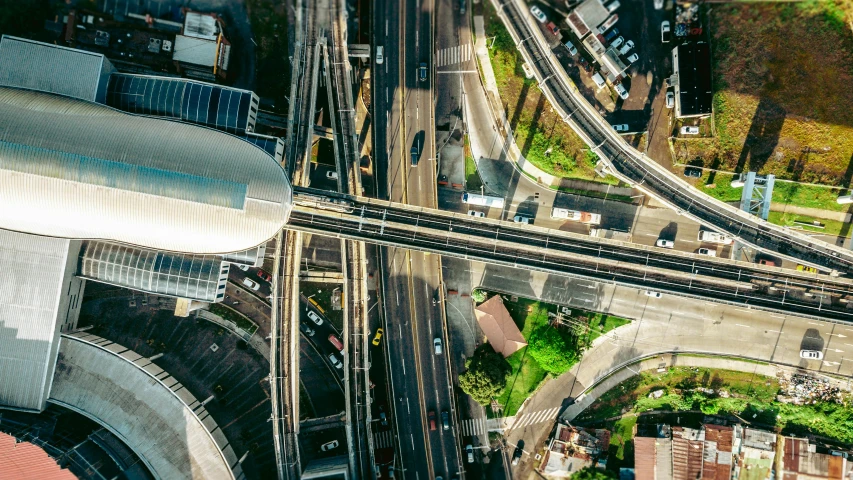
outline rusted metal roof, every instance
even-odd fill
[[[648,437],[634,437],[634,455],[635,463],[634,467],[635,473],[635,480],[655,480],[656,450],[655,443],[657,439]]]

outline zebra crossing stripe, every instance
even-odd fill
[[[445,48],[438,51],[436,57],[436,66],[439,67],[453,65],[468,61],[473,57],[473,48],[471,44],[465,44],[452,47]]]

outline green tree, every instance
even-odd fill
[[[548,326],[544,326],[535,330],[530,337],[528,347],[528,352],[539,364],[544,370],[554,374],[561,374],[569,370],[578,360],[579,354],[574,335],[565,330]]]
[[[481,405],[487,405],[502,392],[506,385],[506,377],[511,372],[511,367],[501,354],[495,352],[489,344],[483,344],[475,351],[473,356],[466,360],[466,371],[459,376],[459,384],[463,391],[469,395]]]
[[[487,293],[482,290],[478,289],[474,289],[471,293],[471,297],[475,302],[480,303],[484,302],[486,299],[486,294]]]
[[[579,471],[570,477],[573,480],[607,480],[616,479],[617,475],[613,472],[608,470],[600,470],[593,467],[587,467]]]

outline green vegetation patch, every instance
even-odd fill
[[[522,71],[523,57],[518,51],[512,38],[490,3],[486,2],[484,6],[485,33],[489,40],[495,39],[489,55],[502,102],[519,148],[526,159],[546,173],[559,177],[588,180],[616,184],[616,179],[599,177],[594,173],[595,157],[587,153],[587,146],[567,124],[556,114],[537,85],[535,79],[527,79]]]
[[[477,170],[477,165],[473,157],[466,155],[465,160],[466,189],[470,191],[475,191],[479,193],[483,184]]]
[[[836,199],[848,191],[844,189],[777,181],[774,185],[772,197],[772,202],[838,212],[847,211],[851,205],[838,204]],[[733,175],[725,173],[717,173],[705,172],[696,184],[697,188],[711,196],[725,202],[739,202],[742,194],[742,188],[736,188],[731,186]]]
[[[627,414],[634,414],[655,410],[679,412],[696,411],[706,415],[733,415],[763,428],[779,430],[783,433],[799,435],[814,434],[847,444],[853,443],[853,408],[848,399],[843,403],[818,402],[806,405],[797,405],[775,401],[780,386],[776,378],[745,372],[700,368],[674,367],[661,374],[651,371],[645,371],[624,381],[600,397],[575,421],[586,424],[595,424]],[[625,415],[618,422],[628,421]],[[699,389],[712,389],[714,393]]]
[[[328,284],[313,282],[300,282],[300,290],[303,295],[317,302],[326,317],[339,332],[343,332],[343,313],[341,309],[335,310],[332,306],[332,296],[335,289],[340,290],[340,286],[336,284]]]
[[[850,2],[839,0],[809,0],[805,2],[715,5],[710,14],[711,20],[716,138],[697,141],[676,141],[676,156],[682,162],[733,171],[755,171],[774,174],[781,178],[848,188],[853,176],[853,98],[848,87],[853,79],[853,35],[847,23],[852,19]],[[792,196],[788,201],[793,204],[806,206],[808,196]]]
[[[217,303],[211,303],[208,308],[210,312],[235,325],[240,329],[251,335],[258,329],[258,325],[253,322],[241,314],[224,305]]]

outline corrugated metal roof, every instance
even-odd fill
[[[165,120],[126,114],[101,105],[31,91],[0,88],[0,140],[26,151],[29,164],[23,173],[18,162],[0,158],[0,200],[5,208],[0,211],[0,228],[56,237],[110,240],[164,251],[215,254],[239,251],[255,247],[275,235],[287,220],[291,206],[291,187],[283,169],[271,156],[237,137],[210,129]],[[167,177],[174,179],[196,179],[175,188],[189,191],[163,190],[159,184]],[[96,177],[106,170],[136,177],[120,180]],[[71,160],[82,157],[96,160],[110,169],[89,167],[85,162]],[[234,200],[235,188],[243,189],[245,197],[241,206]],[[70,156],[59,162],[56,155],[37,152],[61,152]],[[159,172],[143,176],[138,172]]]
[[[634,442],[635,476],[635,480],[655,480],[655,466],[656,462],[655,443],[657,439],[648,437],[635,437],[633,441]]]
[[[0,230],[0,295],[0,405],[25,410],[42,411],[50,389],[59,339],[60,317],[57,312],[66,275],[73,275],[73,269],[68,273],[70,240],[32,236],[5,230]]]
[[[177,35],[173,49],[173,60],[213,68],[217,57],[217,41],[190,37],[181,35]]]
[[[89,101],[97,101],[100,83],[107,83],[104,68],[110,63],[100,54],[4,35],[0,41],[0,86],[15,87],[54,93]]]
[[[22,480],[73,480],[77,478],[71,471],[60,467],[55,460],[48,455],[42,448],[26,441],[18,442],[15,437],[0,432],[0,476],[7,479]]]
[[[87,241],[81,250],[78,274],[83,277],[146,292],[207,302],[215,302],[224,295],[228,269],[221,256],[207,255],[179,254],[143,249],[101,241]]]

